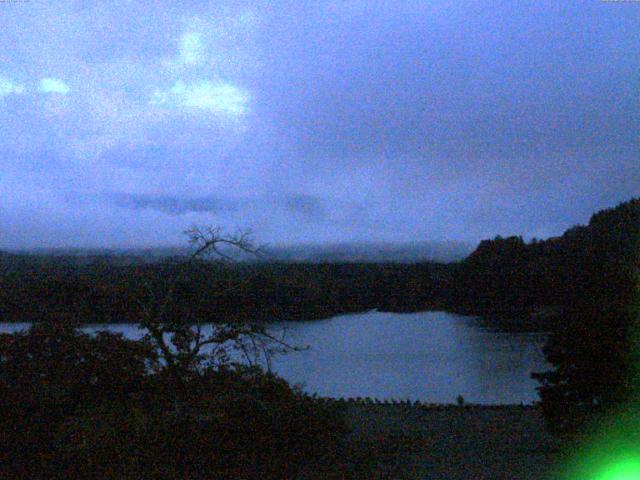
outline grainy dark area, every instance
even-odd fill
[[[511,480],[546,480],[562,458],[560,443],[546,431],[544,419],[539,409],[515,406],[466,408],[453,406],[439,408],[404,405],[352,405],[347,406],[347,418],[354,431],[350,434],[354,448],[367,452],[375,466],[377,478],[452,480],[462,479]]]

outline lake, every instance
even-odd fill
[[[541,353],[547,334],[495,331],[478,318],[434,311],[405,314],[372,311],[307,322],[282,322],[272,325],[275,331],[285,331],[287,342],[310,348],[274,358],[273,370],[292,383],[300,383],[307,392],[333,397],[369,397],[383,399],[407,399],[438,403],[453,403],[460,394],[468,402],[488,404],[532,402],[538,399],[535,381],[530,378],[531,371],[543,371],[550,368]],[[86,327],[90,331],[104,329],[120,332],[130,338],[137,338],[142,334],[135,324],[105,324]],[[25,328],[26,324],[0,324],[0,331],[7,332]]]

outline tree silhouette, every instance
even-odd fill
[[[567,264],[576,270],[564,273],[573,289],[567,296],[571,303],[557,319],[556,328],[544,349],[545,357],[555,367],[551,371],[532,374],[541,384],[539,388],[543,410],[551,428],[560,432],[579,432],[598,419],[631,400],[637,401],[638,367],[638,309],[640,269],[640,198],[593,215],[587,228],[574,229],[565,235],[566,247],[572,254]]]
[[[192,309],[184,311],[175,308],[177,290],[185,287],[196,264],[214,256],[216,260],[233,261],[233,254],[223,251],[221,247],[228,247],[241,252],[259,256],[261,249],[254,246],[249,233],[244,232],[234,235],[225,235],[219,227],[200,228],[194,227],[186,232],[193,250],[185,260],[179,262],[171,277],[167,279],[159,300],[150,283],[144,281],[148,294],[146,301],[140,301],[142,316],[139,327],[147,331],[144,338],[156,349],[158,361],[164,365],[156,365],[157,368],[167,368],[176,382],[180,384],[206,366],[219,368],[230,364],[232,351],[239,352],[248,364],[255,364],[262,359],[268,363],[273,354],[296,350],[291,345],[269,332],[265,323],[228,321],[222,324],[216,316],[217,312],[211,312],[211,323],[207,330],[203,329],[203,318],[191,316]]]
[[[151,284],[146,285],[148,302],[142,305],[144,334],[141,340],[128,340],[119,335],[103,332],[91,335],[78,330],[79,318],[36,323],[26,332],[0,335],[0,478],[161,479],[188,478],[196,479],[227,478],[265,479],[298,478],[307,465],[323,461],[338,464],[338,446],[346,428],[334,407],[321,405],[281,379],[251,363],[252,359],[292,348],[259,325],[238,322],[205,331],[202,324],[180,314],[175,301],[183,282],[207,253],[228,255],[219,248],[224,245],[255,253],[246,235],[225,237],[219,229],[190,230],[193,253],[174,267],[163,288],[157,292]],[[232,348],[247,356],[245,365],[231,358]]]

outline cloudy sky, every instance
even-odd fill
[[[500,234],[546,237],[588,220],[591,212],[640,194],[640,3],[591,1],[326,0],[178,1],[48,1],[0,2],[0,248],[71,246],[128,246],[182,244],[183,231],[194,224],[253,229],[258,240],[273,243],[348,241],[478,240]]]

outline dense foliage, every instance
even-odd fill
[[[587,226],[577,226],[568,230],[561,236],[542,241],[535,240],[526,244],[521,237],[498,238],[482,241],[474,252],[456,267],[450,303],[458,308],[477,312],[516,311],[542,305],[554,305],[574,309],[583,309],[585,302],[623,303],[628,301],[629,290],[637,264],[637,247],[640,236],[640,200],[632,200],[614,208],[601,211],[593,215]]]
[[[176,316],[202,321],[310,319],[323,318],[338,314],[375,309],[402,311],[432,308],[442,303],[443,289],[442,283],[449,271],[447,265],[431,264],[402,265],[398,264],[229,264],[202,261],[193,265],[177,285],[173,305]],[[146,301],[150,288],[159,300],[166,295],[167,282],[181,267],[181,263],[168,261],[162,264],[118,266],[105,261],[79,267],[68,260],[5,254],[0,259],[0,316],[4,321],[23,322],[70,316],[87,323],[114,322],[138,322],[141,302]]]
[[[542,383],[539,389],[543,410],[551,429],[562,432],[579,432],[605,415],[629,402],[637,402],[637,383],[640,328],[638,314],[640,259],[640,200],[634,200],[594,215],[588,226],[575,229],[561,239],[565,244],[567,259],[564,264],[570,264],[572,269],[565,272],[571,287],[569,298],[571,302],[556,321],[557,326],[544,350],[547,359],[555,368],[551,371],[533,375]]]
[[[0,478],[163,479],[301,478],[309,466],[321,464],[339,465],[338,447],[345,428],[335,408],[319,405],[278,378],[257,369],[231,366],[212,368],[202,364],[179,382],[160,365],[154,347],[147,341],[131,341],[109,332],[90,336],[63,322],[35,324],[28,332],[0,335]]]
[[[632,399],[638,366],[636,357],[640,352],[636,344],[640,334],[637,311],[632,308],[638,301],[638,274],[640,270],[640,199],[635,199],[593,214],[588,225],[572,227],[559,237],[527,243],[520,237],[497,238],[483,241],[472,254],[456,266],[447,298],[453,308],[471,313],[512,314],[525,311],[533,312],[545,305],[547,313],[537,325],[553,332],[544,350],[546,358],[553,366],[553,370],[533,374],[540,383],[541,404],[551,429],[562,432],[577,432],[611,410]]]

